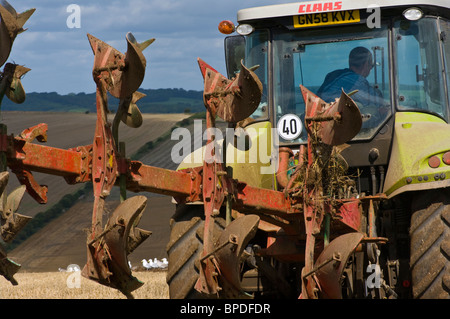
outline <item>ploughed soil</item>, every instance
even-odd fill
[[[86,241],[87,235],[86,230],[90,228],[93,201],[88,199],[80,201],[62,215],[44,227],[15,249],[8,253],[8,257],[22,266],[21,271],[34,272],[47,272],[56,271],[60,268],[65,268],[71,264],[77,264],[82,268],[86,262]],[[140,228],[152,231],[152,235],[137,248],[128,258],[133,266],[140,266],[142,258],[149,259],[166,257],[165,247],[169,237],[169,220],[174,211],[174,206],[171,202],[171,198],[164,196],[149,196],[146,209],[139,224]],[[119,201],[108,201],[107,209],[112,211]]]

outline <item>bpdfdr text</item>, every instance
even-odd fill
[[[224,313],[228,313],[235,314],[233,313],[246,314],[262,314],[260,313],[266,314],[270,313],[270,305],[268,304],[243,304],[239,303],[227,304],[228,303],[224,304]]]
[[[233,314],[270,314],[270,304],[246,303],[225,303],[219,306],[215,305],[200,305],[187,303],[187,305],[181,306],[180,311],[181,314],[204,314],[208,316],[208,317],[212,315],[216,312],[218,313]]]

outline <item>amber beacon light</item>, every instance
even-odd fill
[[[220,22],[218,28],[221,33],[226,34],[230,34],[234,32],[235,30],[235,26],[233,22],[228,20],[225,20]]]

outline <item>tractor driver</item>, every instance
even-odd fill
[[[356,47],[349,53],[349,68],[341,69],[333,71],[327,74],[323,83],[316,94],[326,102],[329,103],[340,97],[342,90],[346,93],[349,93],[355,90],[359,90],[356,94],[352,95],[352,99],[363,106],[382,106],[383,104],[382,94],[378,89],[371,87],[366,78],[373,67],[373,61],[371,52],[366,47]]]

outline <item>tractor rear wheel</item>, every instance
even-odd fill
[[[171,230],[169,242],[166,247],[169,264],[166,279],[169,286],[169,295],[171,299],[179,299],[200,298],[205,297],[197,292],[194,287],[199,277],[199,262],[203,249],[204,217],[204,212],[203,205],[179,205],[170,222],[170,226]],[[225,220],[221,217],[215,217],[214,240],[218,237],[225,227]]]
[[[436,299],[450,298],[450,188],[445,189],[427,191],[421,193],[413,199],[412,206],[412,212],[410,232],[411,248],[410,264],[411,268],[413,298]]]

